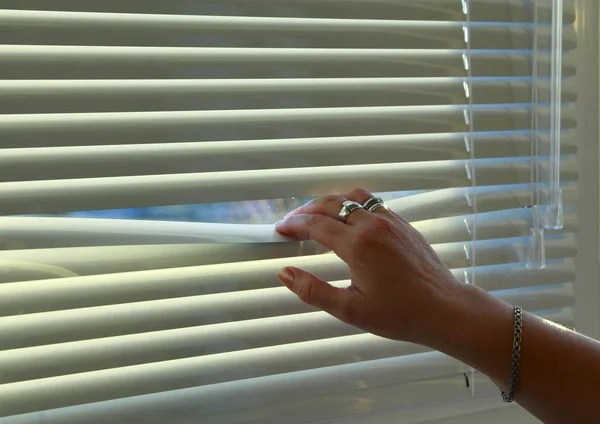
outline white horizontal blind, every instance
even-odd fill
[[[563,123],[565,228],[546,237],[547,269],[530,271],[524,264],[531,221],[531,143],[532,41],[535,30],[549,46],[550,28],[532,28],[532,3],[514,0],[445,1],[314,0],[150,1],[0,0],[0,247],[0,423],[242,423],[284,422],[299,424],[352,417],[357,423],[377,412],[397,408],[405,422],[426,422],[446,416],[431,402],[452,401],[488,406],[492,383],[451,358],[416,345],[395,342],[365,334],[303,304],[277,282],[275,275],[282,266],[295,265],[340,285],[349,283],[346,265],[314,243],[286,243],[273,232],[272,224],[303,198],[360,187],[385,194],[391,207],[420,229],[458,279],[471,281],[507,300],[562,324],[573,325],[574,283],[576,167],[574,66],[568,53],[575,48],[572,3],[565,1]],[[109,219],[113,210],[165,207],[168,220]],[[202,211],[212,207],[233,211],[215,223],[192,214],[172,222],[179,205],[204,204],[187,210]],[[469,8],[469,55],[465,43],[465,7]],[[477,184],[476,197],[471,192],[473,174]]]

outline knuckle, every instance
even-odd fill
[[[349,193],[349,197],[351,197],[355,199],[364,199],[365,201],[371,197],[372,195],[370,192],[365,189],[361,188],[355,188]]]
[[[384,232],[389,233],[393,232],[394,228],[394,226],[392,222],[391,222],[383,216],[374,215],[372,218],[372,225],[375,230],[379,232]]]
[[[326,214],[330,209],[337,209],[340,205],[345,199],[341,196],[337,195],[329,195],[316,199],[310,202],[307,209],[312,213]],[[335,205],[335,208],[332,206]]]
[[[301,284],[298,288],[296,293],[300,300],[308,304],[313,304],[315,301],[314,297],[315,297],[314,285],[311,283],[307,283],[305,284]]]
[[[349,323],[353,323],[357,321],[356,307],[350,302],[346,301],[342,302],[338,305],[337,312],[338,318],[344,321]]]
[[[353,239],[349,244],[350,252],[354,255],[360,255],[367,250],[369,250],[376,241],[376,237],[374,233],[371,229],[367,228],[360,228],[356,233]]]
[[[321,199],[324,204],[333,203],[333,202],[337,202],[342,199],[342,196],[338,195],[329,195],[325,196]]]
[[[347,249],[348,255],[352,257],[356,260],[362,256],[366,248],[364,244],[359,242],[360,241],[354,241],[347,246]]]
[[[307,222],[308,226],[313,227],[317,227],[321,225],[324,221],[325,217],[321,215],[309,215],[307,218]]]
[[[375,241],[377,237],[377,233],[374,228],[365,226],[357,230],[356,235],[355,242],[362,244],[370,244]]]

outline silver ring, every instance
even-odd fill
[[[340,209],[339,216],[343,222],[346,222],[351,213],[358,209],[364,209],[362,205],[360,203],[348,200],[347,200],[342,203],[341,211]]]
[[[375,196],[369,199],[362,205],[364,209],[368,210],[370,212],[374,212],[378,209],[382,207],[387,208],[387,207],[382,199],[378,197]]]

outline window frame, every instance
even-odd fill
[[[600,7],[597,0],[576,0],[577,17],[584,20],[578,24],[580,30],[577,35],[578,49],[576,60],[578,67],[577,93],[578,97],[577,111],[578,121],[578,155],[580,178],[578,184],[578,208],[580,231],[577,236],[578,254],[575,260],[577,274],[576,291],[577,303],[574,311],[577,331],[600,340],[600,227],[599,223],[600,203],[599,191],[600,187],[600,111],[599,107],[600,99]]]

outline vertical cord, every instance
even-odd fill
[[[534,27],[532,38],[532,65],[531,100],[531,126],[530,131],[531,153],[531,176],[530,201],[532,216],[532,228],[539,227],[539,215],[534,207],[540,205],[540,189],[539,185],[540,181],[539,168],[539,131],[538,108],[539,94],[538,59],[538,37],[537,30],[539,18],[537,5],[535,1],[532,4],[532,19]]]
[[[531,105],[531,200],[531,225],[529,237],[529,245],[527,248],[527,267],[533,269],[543,269],[545,266],[545,237],[544,224],[542,221],[542,201],[541,196],[542,184],[540,170],[540,144],[543,142],[540,136],[539,105],[540,100],[539,93],[540,87],[539,64],[539,51],[538,28],[540,26],[538,4],[536,0],[532,5],[533,13],[532,65],[532,77],[531,88],[532,92]]]
[[[465,125],[466,123],[465,147],[470,156],[466,168],[467,177],[471,182],[470,193],[467,193],[467,200],[472,210],[471,219],[466,218],[465,223],[471,236],[471,242],[470,247],[465,244],[465,253],[470,264],[470,279],[465,272],[465,281],[474,285],[476,284],[476,252],[477,230],[477,213],[478,207],[477,196],[476,167],[475,158],[476,160],[475,144],[473,135],[474,131],[473,112],[473,99],[471,47],[471,21],[470,0],[461,0],[462,12],[464,16],[463,32],[465,47],[463,55],[463,60],[465,71],[465,79],[463,83],[466,104],[464,111]],[[475,394],[475,376],[476,370],[471,368],[469,374],[465,373],[466,385],[470,392],[472,398]]]
[[[477,227],[476,223],[478,206],[477,197],[476,166],[475,162],[476,156],[476,148],[473,136],[474,131],[473,112],[473,97],[474,95],[472,87],[471,44],[470,0],[461,0],[463,14],[465,21],[463,25],[463,31],[465,46],[463,54],[463,62],[465,70],[465,79],[463,84],[465,95],[465,105],[464,114],[466,131],[465,140],[465,146],[469,154],[469,158],[466,168],[467,177],[471,182],[470,192],[467,195],[467,199],[472,211],[471,219],[465,221],[468,230],[472,237],[470,248],[466,248],[467,258],[471,265],[471,276],[468,282],[472,284],[476,284],[476,272],[475,268],[476,250],[475,248]]]
[[[563,19],[563,0],[552,0],[551,68],[550,83],[550,119],[549,162],[549,188],[548,203],[544,223],[546,229],[561,229],[563,225],[562,200],[562,194],[560,184],[560,167],[561,163],[560,150],[561,135],[562,83],[562,41]]]

